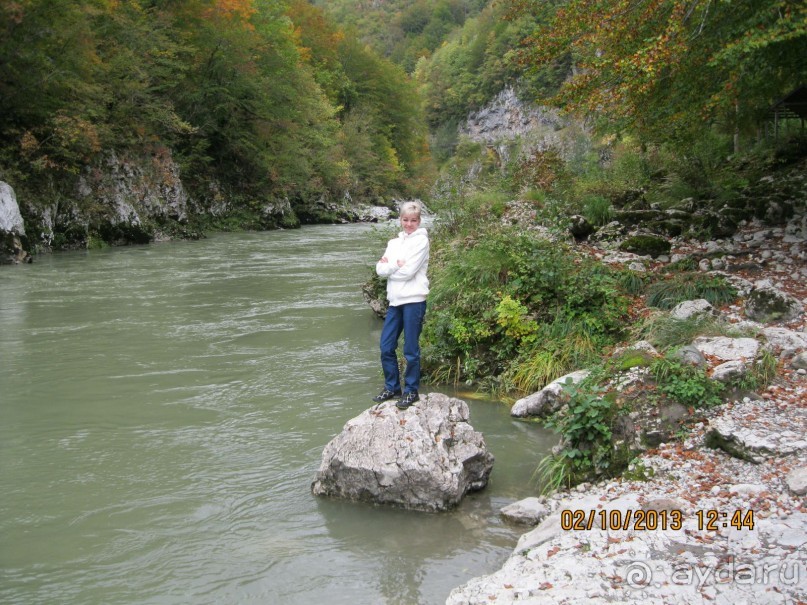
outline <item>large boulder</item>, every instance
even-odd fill
[[[767,327],[762,329],[762,333],[767,341],[767,347],[775,353],[789,353],[784,357],[791,357],[796,354],[807,349],[807,333],[794,331],[779,327]]]
[[[708,337],[707,337],[699,337],[691,344],[703,354],[715,357],[721,361],[748,360],[754,360],[758,353],[761,344],[753,338]]]
[[[682,364],[702,368],[706,367],[708,364],[704,354],[696,347],[692,345],[686,345],[674,350],[669,354],[669,358]]]
[[[487,449],[483,436],[469,424],[469,407],[464,401],[437,393],[430,393],[407,410],[399,410],[392,401],[372,407],[346,423],[342,431],[324,449],[321,465],[312,486],[313,494],[428,511],[447,510],[457,505],[467,492],[485,488],[495,459]]]
[[[803,305],[792,296],[771,286],[764,286],[753,290],[749,295],[745,304],[745,311],[748,318],[761,323],[768,323],[778,321],[788,321],[798,318],[804,311]]]
[[[749,373],[747,365],[741,360],[732,360],[721,364],[712,369],[711,379],[724,383],[738,382]]]

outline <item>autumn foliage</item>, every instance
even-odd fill
[[[402,69],[350,39],[317,8],[302,0],[173,0],[165,3],[146,0],[0,0],[0,179],[10,181],[26,199],[51,199],[55,190],[70,196],[76,176],[109,151],[142,153],[167,147],[181,166],[185,185],[204,195],[213,181],[234,200],[250,201],[280,197],[296,202],[325,197],[343,198],[348,191],[354,199],[388,197],[412,193],[425,147],[425,134],[415,91]]]
[[[803,3],[791,0],[567,0],[548,15],[546,2],[512,0],[510,16],[534,15],[538,25],[525,40],[519,61],[528,70],[570,57],[573,71],[552,101],[570,110],[597,116],[608,129],[638,132],[644,139],[663,140],[690,135],[706,123],[717,123],[729,131],[754,124],[771,103],[804,82],[806,73],[803,57],[807,55],[807,9]]]

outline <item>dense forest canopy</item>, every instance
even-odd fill
[[[211,184],[236,207],[249,208],[266,200],[285,199],[295,204],[314,199],[382,202],[408,195],[428,196],[438,165],[448,162],[458,147],[458,125],[507,86],[513,86],[522,99],[556,106],[586,120],[596,133],[649,145],[673,145],[682,150],[715,132],[731,135],[754,133],[772,103],[806,81],[807,7],[791,0],[368,0],[0,0],[0,179],[7,180],[30,205],[42,204],[75,191],[76,178],[111,151],[169,155],[179,164],[184,185],[197,200],[211,195]]]
[[[304,0],[0,0],[0,97],[4,102],[0,120],[0,176],[34,197],[43,190],[64,187],[100,153],[108,150],[169,148],[180,163],[186,184],[203,192],[209,180],[243,199],[350,195],[371,198],[411,193],[417,185],[418,171],[428,154],[416,92],[401,68],[345,34],[316,8]]]
[[[489,2],[482,0],[316,0],[316,4],[320,6],[337,20],[355,32],[361,41],[368,44],[384,56],[403,66],[411,74],[420,58],[429,58],[443,42],[469,19],[477,14]]]
[[[519,61],[528,71],[561,61],[570,62],[574,69],[556,96],[545,100],[596,117],[602,129],[635,133],[646,140],[696,139],[705,124],[716,124],[728,132],[758,126],[770,104],[807,80],[807,5],[797,0],[620,0],[605,2],[594,0],[567,0],[548,12],[546,2],[532,0],[510,0],[512,17],[532,16],[535,26],[521,49]]]

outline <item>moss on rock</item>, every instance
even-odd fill
[[[655,258],[663,254],[668,254],[672,248],[670,242],[663,238],[653,235],[635,235],[624,240],[619,246],[620,250],[633,253],[644,256],[648,255]]]

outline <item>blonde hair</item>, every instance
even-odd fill
[[[420,217],[422,209],[422,204],[418,201],[406,201],[401,204],[399,212],[400,216],[407,215],[416,215]]]

